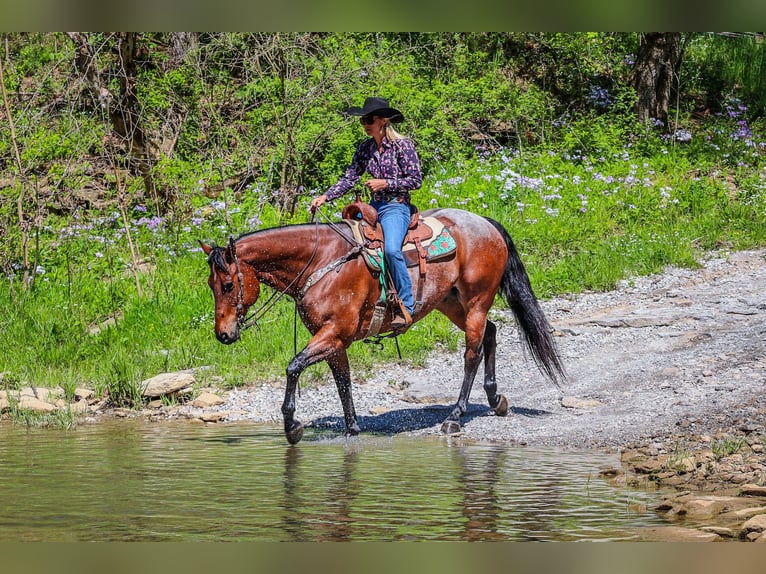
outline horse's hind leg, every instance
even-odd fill
[[[441,432],[445,434],[454,434],[460,431],[460,419],[467,410],[467,403],[483,353],[483,341],[486,319],[486,314],[474,313],[472,317],[465,318],[465,332],[466,350],[464,354],[464,377],[457,403],[450,414],[441,426]]]
[[[351,386],[350,369],[346,349],[342,349],[327,359],[333,374],[343,409],[347,435],[356,435],[360,432],[353,402]]]
[[[495,378],[496,358],[496,326],[491,321],[487,321],[485,329],[483,341],[484,361],[484,382],[483,386],[490,406],[498,416],[506,416],[508,412],[508,402],[505,396],[497,393],[497,387]]]

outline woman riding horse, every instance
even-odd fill
[[[384,250],[386,262],[403,308],[394,308],[395,316],[391,325],[394,331],[401,332],[411,325],[414,306],[412,284],[402,252],[402,246],[410,221],[410,192],[421,187],[422,180],[420,162],[412,141],[395,131],[392,124],[402,122],[404,118],[401,112],[390,107],[387,100],[377,97],[370,97],[365,100],[363,107],[351,107],[345,112],[350,116],[359,116],[366,133],[370,137],[358,146],[351,163],[342,178],[325,193],[315,198],[311,204],[312,212],[329,200],[337,199],[353,188],[366,171],[373,177],[363,184],[370,190],[372,197],[370,204],[377,210],[379,220],[384,232]]]

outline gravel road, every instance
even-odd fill
[[[471,396],[463,430],[464,437],[533,446],[616,447],[637,441],[658,440],[680,433],[697,434],[714,431],[766,412],[764,396],[766,385],[766,250],[708,254],[696,270],[670,268],[659,275],[635,278],[606,293],[589,293],[543,301],[542,306],[556,332],[556,338],[570,378],[560,389],[543,379],[531,358],[523,350],[510,311],[494,309],[489,317],[498,324],[497,379],[499,391],[507,396],[512,409],[505,418],[490,413],[481,385],[481,368]],[[457,397],[462,376],[462,350],[454,353],[435,353],[422,368],[392,363],[373,376],[355,377],[353,391],[362,432],[436,434]],[[280,423],[284,383],[253,385],[231,391],[221,409],[229,420],[247,420]],[[308,426],[343,431],[342,409],[328,372],[327,383],[301,389],[296,416]]]

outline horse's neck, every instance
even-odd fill
[[[337,234],[325,226],[290,226],[261,231],[240,239],[237,245],[239,258],[253,267],[259,280],[273,288],[283,290],[291,284],[299,274],[304,273],[317,261],[322,259],[332,247],[334,239],[338,239]]]

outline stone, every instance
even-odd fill
[[[732,539],[737,537],[738,531],[728,527],[720,526],[712,525],[714,526],[705,526],[700,529],[704,531],[714,533],[723,538]]]
[[[585,399],[569,396],[561,397],[561,404],[563,408],[582,409],[590,409],[602,406],[604,403],[594,399]]]
[[[215,412],[211,413],[204,413],[198,417],[202,421],[210,423],[215,423],[220,422],[227,417],[227,413],[223,412]]]
[[[717,497],[701,497],[689,501],[685,504],[688,517],[700,519],[710,519],[724,512],[727,508],[725,500],[718,499]]]
[[[71,404],[70,408],[74,413],[79,414],[83,414],[87,412],[89,407],[87,400],[79,400]]]
[[[638,474],[650,474],[658,472],[661,470],[663,465],[662,462],[656,459],[648,459],[644,460],[637,460],[632,462],[633,466],[633,470]]]
[[[57,409],[53,404],[38,399],[32,396],[22,395],[19,400],[18,407],[22,409],[40,413],[49,413]]]
[[[224,399],[216,394],[209,392],[202,392],[199,396],[194,399],[191,404],[193,407],[202,408],[207,408],[220,405],[224,403]]]
[[[739,487],[739,495],[741,496],[762,497],[766,497],[766,486],[762,486],[754,484],[745,484]]]
[[[669,461],[668,466],[674,470],[679,473],[686,473],[694,471],[696,468],[697,464],[696,460],[694,456],[686,456],[686,457],[673,461]]]
[[[172,373],[164,373],[146,380],[141,383],[143,389],[142,396],[147,397],[158,397],[175,393],[194,384],[195,380],[194,376],[188,372],[174,372]]]
[[[58,398],[62,398],[64,395],[63,389],[50,389],[43,387],[39,388],[25,387],[19,392],[18,397],[31,397],[46,402],[52,401]]]
[[[735,519],[739,521],[744,521],[749,519],[760,514],[766,514],[766,507],[761,506],[757,507],[750,507],[742,508],[732,511],[728,517]]]
[[[448,393],[446,389],[443,389],[427,381],[416,381],[408,384],[402,395],[402,400],[407,402],[419,404],[450,404],[454,403],[457,397],[454,391]]]
[[[74,396],[76,400],[89,399],[94,396],[94,391],[89,389],[77,387],[74,392]]]
[[[712,542],[721,540],[720,536],[713,532],[705,532],[697,529],[674,526],[667,526],[665,527],[650,527],[638,529],[637,533],[641,541],[658,542]]]
[[[10,404],[6,397],[0,397],[0,413],[4,412],[9,409],[10,409]]]
[[[762,533],[766,528],[766,514],[759,514],[749,519],[744,523],[740,532],[740,538],[745,538],[752,533]]]

